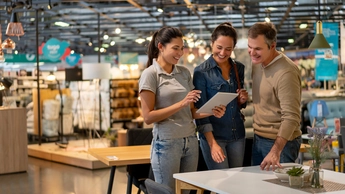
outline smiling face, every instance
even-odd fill
[[[275,56],[275,45],[274,41],[270,46],[268,46],[266,41],[264,35],[259,35],[255,38],[248,38],[248,52],[251,58],[253,64],[260,64],[260,63],[264,66],[268,65],[274,58]]]
[[[170,43],[168,43],[164,46],[160,43],[158,43],[158,47],[160,51],[159,58],[158,60],[163,62],[163,63],[171,65],[176,64],[177,64],[179,59],[180,59],[183,54],[183,49],[184,47],[182,38],[178,37],[179,38],[173,38]]]
[[[212,52],[214,60],[219,64],[228,63],[228,60],[230,57],[234,47],[234,39],[228,36],[224,36],[220,35],[212,44]]]

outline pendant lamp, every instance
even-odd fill
[[[8,38],[1,44],[1,48],[6,50],[8,54],[9,53],[12,53],[12,51],[15,47],[16,45],[14,41],[9,38]]]
[[[322,23],[320,17],[320,0],[318,1],[319,17],[319,21],[317,21],[316,26],[316,34],[309,47],[309,49],[327,49],[331,48],[324,36],[322,32]]]
[[[17,36],[19,40],[19,36],[20,36],[24,35],[24,31],[21,23],[19,20],[18,16],[16,12],[12,12],[11,18],[10,20],[10,24],[9,22],[7,27],[6,34],[6,35],[11,36]]]
[[[2,33],[1,24],[0,27],[0,63],[4,62],[5,60],[4,53],[1,47],[2,41]]]

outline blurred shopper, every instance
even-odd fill
[[[154,33],[151,41],[148,47],[148,56],[147,67],[143,72],[139,81],[139,93],[141,100],[142,112],[145,123],[149,124],[153,124],[153,139],[151,149],[151,164],[156,182],[167,185],[175,191],[175,181],[173,177],[173,173],[196,171],[198,159],[198,145],[193,118],[198,118],[212,115],[210,114],[197,114],[193,104],[200,99],[200,90],[194,90],[191,75],[188,69],[182,66],[176,65],[183,54],[183,35],[179,29],[171,27],[164,27]],[[215,117],[221,117],[225,111],[225,106],[221,107],[214,107],[213,112]]]
[[[248,34],[248,51],[252,61],[252,80],[253,84],[252,95],[254,110],[253,120],[254,138],[252,156],[252,165],[260,165],[261,169],[273,170],[277,167],[281,167],[281,163],[295,162],[298,156],[301,142],[300,117],[301,89],[301,78],[299,69],[289,58],[282,53],[276,50],[277,33],[273,23],[259,22],[250,27]]]
[[[235,61],[230,57],[237,42],[237,32],[230,23],[225,22],[215,28],[211,36],[211,41],[212,55],[205,61],[194,69],[193,83],[196,89],[202,91],[200,95],[202,97],[194,104],[198,109],[203,105],[218,92],[238,93],[238,97],[227,105],[226,113],[222,118],[210,117],[196,120],[197,129],[199,132],[200,144],[203,156],[207,165],[208,169],[222,169],[243,166],[243,162],[245,147],[245,131],[244,122],[240,110],[246,106],[246,102],[248,98],[248,94],[246,90],[242,89],[244,84],[244,66],[242,63]]]

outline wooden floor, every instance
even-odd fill
[[[107,166],[91,155],[87,152],[88,148],[108,147],[108,141],[105,139],[85,139],[81,140],[70,140],[66,148],[61,147],[55,143],[50,143],[34,144],[28,145],[28,155],[34,157],[60,163],[71,165],[88,169],[96,169],[107,168]]]

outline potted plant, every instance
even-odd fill
[[[109,146],[112,147],[116,146],[117,138],[117,134],[116,130],[112,130],[111,128],[108,128],[103,135],[103,137],[109,140]]]
[[[287,171],[287,173],[289,176],[289,185],[292,187],[303,187],[304,183],[304,179],[303,174],[304,176],[304,170],[302,166],[300,167],[295,167],[295,166],[293,167]]]

